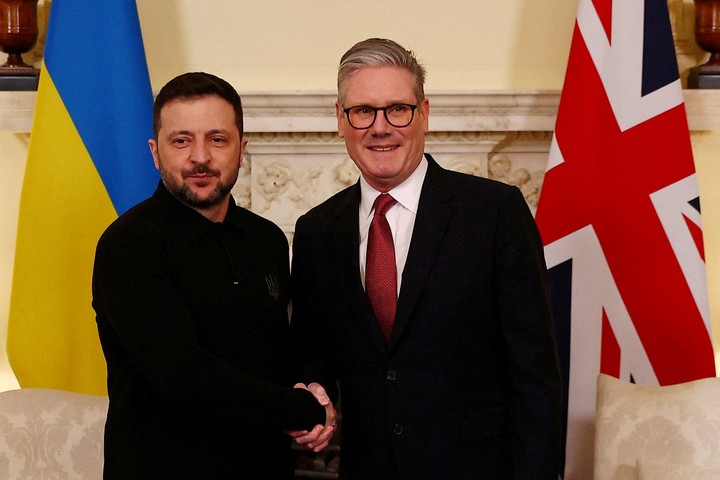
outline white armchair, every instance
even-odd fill
[[[49,389],[19,389],[0,393],[0,480],[102,480],[104,425],[109,401],[106,396],[94,396]]]
[[[602,374],[598,377],[594,466],[594,480],[720,480],[720,378],[709,378],[670,386],[656,387],[640,386]]]

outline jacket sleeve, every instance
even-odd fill
[[[509,413],[510,441],[513,446],[513,479],[557,479],[562,465],[562,393],[556,343],[549,298],[547,272],[541,240],[534,220],[519,190],[512,188],[501,206],[498,222],[496,259],[498,263],[497,276],[497,298],[506,357],[506,376],[509,388]]]
[[[93,306],[96,310],[98,327],[105,355],[109,363],[115,358],[123,358],[122,365],[134,365],[146,383],[169,403],[186,408],[204,408],[261,426],[290,430],[303,430],[325,422],[325,411],[308,391],[280,386],[245,374],[242,369],[208,350],[201,342],[191,312],[170,272],[169,259],[161,246],[138,231],[116,232],[102,236],[97,248],[93,276]],[[113,379],[109,377],[109,388],[113,389]]]
[[[312,265],[316,262],[321,261],[313,257],[313,243],[309,238],[308,231],[310,227],[307,221],[307,217],[300,217],[297,222],[292,248],[293,252],[291,273],[293,297],[292,304],[291,329],[291,338],[295,358],[299,359],[301,370],[300,381],[307,384],[314,382],[321,384],[325,389],[334,404],[338,397],[337,376],[326,354],[330,351],[325,334],[322,330],[320,318],[323,309],[318,308],[318,302],[313,300],[313,287],[315,283],[312,277]]]

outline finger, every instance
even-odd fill
[[[309,445],[311,442],[316,443],[317,437],[313,436],[306,435],[304,436],[294,438],[294,440],[297,444],[302,445]]]
[[[312,452],[318,453],[325,449],[329,445],[329,441],[327,441],[322,444],[322,445],[317,446],[311,450],[314,451]]]
[[[326,427],[330,426],[335,427],[337,424],[337,413],[335,409],[331,403],[325,405],[326,415],[326,420],[325,425]]]
[[[336,428],[331,426],[329,427],[324,427],[315,440],[314,440],[306,445],[310,448],[314,448],[324,443],[329,442]]]
[[[324,388],[320,384],[313,382],[307,386],[307,389],[311,391],[321,405],[326,405],[331,402]]]
[[[296,443],[303,445],[308,445],[312,442],[313,443],[317,443],[319,438],[323,431],[324,426],[320,425],[316,425],[312,430],[303,434],[293,437]]]
[[[311,442],[307,444],[307,447],[311,449],[315,452],[319,452],[328,446],[334,432],[334,427],[324,427],[323,431],[316,441]]]

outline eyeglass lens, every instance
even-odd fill
[[[385,118],[391,126],[400,128],[409,125],[412,121],[416,106],[407,104],[394,104],[384,107],[356,106],[345,109],[349,121],[352,127],[359,129],[365,129],[372,126],[377,116],[377,111],[383,111]]]

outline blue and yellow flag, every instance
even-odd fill
[[[91,278],[95,246],[101,233],[120,214],[139,201],[151,195],[158,179],[147,144],[152,134],[152,96],[136,4],[130,0],[53,0],[49,21],[43,66],[41,73],[26,172],[22,189],[8,331],[8,357],[21,386],[59,389],[95,394],[106,394],[106,368],[99,341],[91,303]]]

